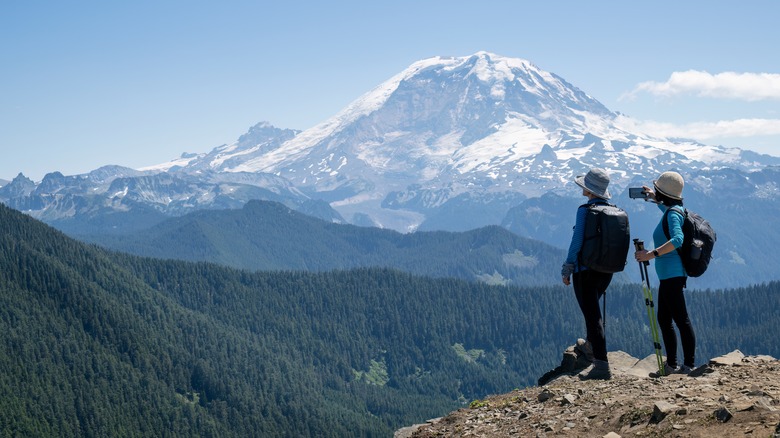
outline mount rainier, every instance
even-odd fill
[[[734,148],[703,145],[692,141],[657,138],[622,127],[631,125],[626,117],[610,111],[604,105],[556,75],[542,70],[528,61],[482,52],[467,57],[449,58],[438,57],[419,61],[353,102],[339,114],[314,127],[296,134],[284,130],[274,137],[268,124],[257,125],[253,130],[269,130],[269,138],[255,144],[242,140],[214,151],[153,168],[188,172],[203,169],[219,172],[269,173],[282,177],[309,196],[326,200],[350,222],[373,224],[405,231],[415,230],[439,209],[465,197],[477,203],[506,202],[504,211],[520,199],[567,189],[575,175],[584,173],[591,165],[609,168],[617,191],[636,179],[644,180],[672,168],[685,172],[726,167],[752,171],[779,160]]]

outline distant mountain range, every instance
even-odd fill
[[[73,234],[136,232],[169,218],[204,209],[239,208],[251,199],[269,200],[327,221],[393,229],[403,232],[422,230],[464,231],[498,223],[517,233],[565,248],[573,219],[571,207],[581,201],[572,179],[594,165],[607,168],[612,178],[611,191],[631,210],[645,211],[647,206],[623,198],[626,187],[646,184],[663,171],[673,169],[685,175],[687,207],[703,211],[720,232],[714,267],[730,277],[726,284],[713,280],[712,285],[735,285],[780,278],[769,266],[778,264],[780,258],[766,258],[779,243],[765,228],[778,204],[777,158],[741,149],[700,144],[690,140],[657,138],[631,129],[626,116],[611,111],[589,95],[554,74],[539,69],[529,61],[480,52],[467,57],[423,59],[356,100],[337,115],[305,131],[280,129],[261,122],[236,141],[202,154],[185,154],[170,162],[137,171],[109,165],[85,175],[69,176],[51,172],[38,184],[20,175],[0,189],[0,201]],[[747,226],[730,228],[737,213],[751,211]],[[647,224],[633,228],[648,237],[658,216],[651,212]],[[545,202],[553,195],[570,199],[561,210]],[[643,224],[644,214],[633,222]]]
[[[84,175],[65,176],[58,172],[48,174],[37,184],[20,174],[10,183],[0,188],[0,198],[5,204],[45,221],[66,232],[74,234],[131,232],[147,228],[168,218],[207,208],[238,208],[248,201],[257,199],[281,202],[301,212],[335,222],[344,221],[325,201],[310,199],[281,178],[268,174],[234,173],[207,173],[193,174],[169,172],[155,173],[143,172],[116,166],[106,166]]]

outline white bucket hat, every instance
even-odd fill
[[[684,186],[684,182],[683,178],[678,172],[668,171],[663,173],[653,182],[656,190],[662,194],[674,200],[682,200],[682,193]]]
[[[593,168],[584,176],[580,175],[575,177],[575,183],[596,196],[605,199],[610,199],[611,196],[607,188],[610,182],[610,178],[604,169],[598,168]]]

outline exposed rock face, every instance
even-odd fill
[[[655,356],[649,356],[641,361],[619,352],[608,355],[614,378],[607,381],[580,381],[575,374],[565,373],[553,378],[543,386],[529,388],[472,402],[471,407],[458,410],[445,417],[398,431],[395,437],[543,437],[558,436],[591,437],[729,437],[743,436],[762,437],[780,437],[780,361],[768,356],[745,356],[738,350],[697,368],[689,375],[678,374],[659,378],[648,378],[648,372],[657,369]]]

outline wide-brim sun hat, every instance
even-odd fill
[[[674,200],[682,200],[682,193],[684,186],[684,182],[683,178],[678,172],[668,171],[661,174],[653,183],[656,191]]]
[[[594,195],[603,199],[610,199],[611,196],[608,190],[610,179],[605,170],[600,168],[593,168],[585,175],[580,175],[575,177],[575,183],[584,189],[590,192]]]

